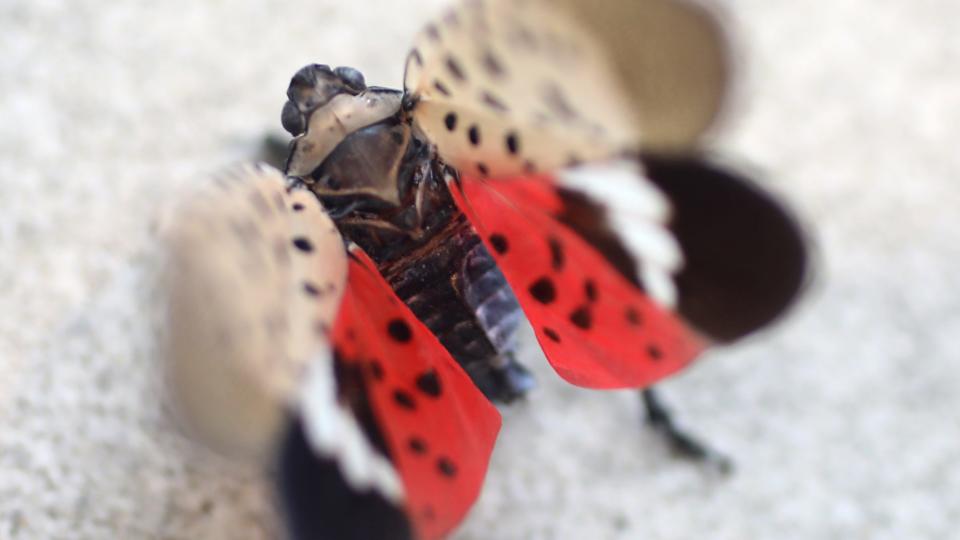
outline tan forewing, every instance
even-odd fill
[[[285,408],[294,399],[307,363],[317,358],[328,358],[326,333],[332,324],[346,278],[346,258],[341,237],[313,195],[302,191],[287,192],[282,174],[266,166],[246,165],[221,175],[186,198],[168,218],[163,233],[168,255],[165,277],[169,298],[164,350],[173,400],[181,418],[196,435],[218,450],[245,455],[265,455],[282,423]]]
[[[417,126],[436,144],[442,157],[465,173],[496,177],[535,171],[547,171],[583,161],[595,161],[638,150],[688,146],[709,125],[719,105],[726,74],[723,40],[707,11],[688,5],[664,0],[579,2],[575,0],[463,1],[421,32],[406,65],[405,89],[414,104],[413,117]]]

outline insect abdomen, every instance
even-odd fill
[[[482,243],[478,242],[466,256],[462,271],[464,300],[473,308],[480,326],[484,329],[486,335],[504,361],[515,352],[516,344],[516,330],[523,318],[521,307],[494,259]]]
[[[520,317],[519,309],[514,300],[514,309],[507,308],[505,303],[496,300],[494,289],[508,288],[494,265],[492,270],[486,266],[494,263],[476,233],[463,214],[457,213],[451,219],[448,225],[423,247],[382,266],[381,271],[398,296],[435,335],[484,393],[491,399],[505,398],[500,375],[495,368],[502,363],[499,344],[510,342],[506,337],[511,318]]]

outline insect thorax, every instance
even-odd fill
[[[363,86],[362,77],[356,70],[313,65],[300,70],[292,79],[283,113],[283,124],[295,137],[286,169],[291,180],[308,188],[318,197],[345,237],[361,246],[378,264],[382,265],[424,246],[451,224],[451,219],[459,214],[445,184],[444,177],[448,169],[437,157],[434,148],[414,131],[401,105],[402,93],[397,90]]]

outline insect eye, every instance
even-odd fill
[[[293,136],[297,136],[305,131],[305,119],[294,102],[287,100],[283,107],[281,115],[281,122],[283,127]]]
[[[342,66],[336,68],[334,72],[350,89],[358,92],[364,90],[366,87],[364,77],[361,72],[351,67]]]

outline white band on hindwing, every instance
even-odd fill
[[[321,455],[335,458],[346,482],[358,492],[376,489],[389,501],[399,505],[404,499],[404,491],[402,482],[393,465],[373,448],[353,414],[346,406],[338,401],[332,356],[329,350],[318,354],[310,365],[300,398],[300,405],[307,439],[314,451]]]
[[[621,160],[610,162],[583,165],[561,170],[557,175],[559,183],[564,187],[581,192],[607,210],[606,219],[609,227],[615,233],[638,264],[637,277],[651,298],[667,308],[675,308],[677,295],[673,275],[683,266],[683,257],[679,244],[666,227],[671,212],[668,200],[653,184],[646,179],[640,166],[634,161]]]

